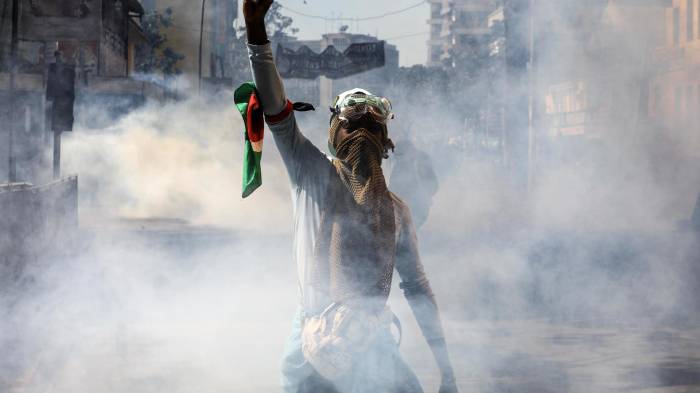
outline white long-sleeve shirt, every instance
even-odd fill
[[[311,271],[310,267],[314,260],[314,252],[317,233],[319,229],[321,212],[328,206],[327,198],[328,182],[341,181],[330,158],[309,141],[300,131],[293,112],[287,100],[282,81],[274,63],[270,43],[263,45],[247,45],[254,79],[267,121],[289,176],[291,184],[291,194],[293,206],[293,239],[294,257],[297,267],[301,303],[306,313],[310,315],[317,313],[326,308],[332,301],[329,296],[313,287],[308,275]],[[399,199],[394,196],[397,248],[395,262],[395,267],[405,285],[404,290],[410,301],[416,287],[429,288],[418,252],[416,235],[408,207]],[[426,338],[430,339],[443,338],[443,333],[435,307],[434,315],[424,319],[416,315]],[[430,292],[430,300],[434,306],[434,300]]]

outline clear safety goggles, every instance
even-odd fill
[[[376,121],[386,125],[388,120],[395,117],[389,100],[385,98],[372,95],[357,94],[353,94],[342,97],[338,96],[332,110],[338,117],[341,120],[350,122],[358,120],[368,114]]]

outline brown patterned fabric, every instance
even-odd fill
[[[387,187],[381,166],[384,151],[382,142],[366,129],[358,129],[340,143],[336,140],[340,123],[334,119],[330,129],[330,140],[336,150],[338,158],[333,160],[340,182],[329,181],[327,208],[321,213],[321,221],[315,249],[314,280],[337,303],[360,297],[376,299],[382,308],[390,291],[396,246],[396,233],[393,201]]]

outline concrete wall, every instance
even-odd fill
[[[20,185],[0,185],[0,283],[15,279],[22,273],[24,266],[32,261],[34,257],[54,248],[61,246],[60,241],[66,235],[76,230],[78,226],[78,181],[77,176],[62,179],[42,186]]]

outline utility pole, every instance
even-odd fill
[[[528,50],[529,54],[528,69],[528,153],[527,183],[528,191],[532,191],[534,181],[535,161],[534,157],[535,153],[535,133],[534,124],[535,108],[534,93],[535,87],[535,54],[535,42],[534,0],[529,0],[528,9],[529,16],[528,29],[529,37]]]
[[[203,40],[203,28],[205,16],[205,10],[206,0],[202,0],[201,11],[200,32],[199,47],[198,70],[198,94],[201,94],[202,76],[202,62]]]
[[[61,159],[61,131],[55,131],[53,134],[53,179],[56,180],[60,179],[61,173],[60,165]]]
[[[17,57],[19,18],[19,0],[13,0],[12,5],[12,19],[11,42],[10,65],[10,84],[9,88],[10,98],[9,128],[8,143],[8,181],[11,183],[17,181],[16,172],[16,164],[14,156],[14,144],[15,122],[15,82],[18,62]]]

